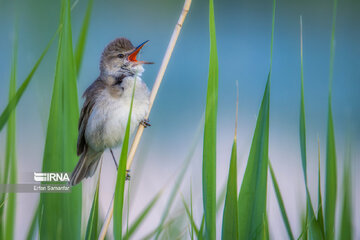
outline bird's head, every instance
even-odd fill
[[[148,41],[143,42],[139,46],[135,47],[133,45],[128,39],[124,38],[117,38],[105,47],[101,57],[100,68],[101,74],[108,75],[115,77],[122,75],[130,76],[133,75],[140,75],[144,70],[142,64],[152,64],[152,62],[140,61],[136,59],[137,55],[141,49]]]

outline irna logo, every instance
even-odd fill
[[[66,182],[70,181],[68,174],[69,173],[38,173],[34,172],[34,180],[37,182]]]

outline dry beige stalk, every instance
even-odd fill
[[[174,48],[181,29],[184,21],[189,10],[191,4],[191,0],[185,0],[184,6],[180,16],[174,30],[167,49],[160,68],[155,81],[150,97],[150,101],[148,114],[147,114],[146,118],[148,118],[159,88],[163,78],[166,69]],[[144,125],[139,125],[138,129],[134,138],[134,140],[130,149],[127,161],[127,165],[126,169],[128,170],[130,169],[138,146],[144,129]],[[110,223],[111,219],[113,215],[114,203],[113,204],[114,197],[110,203],[110,207],[107,214],[98,239],[103,240],[104,239]]]
[[[185,3],[182,12],[176,25],[164,57],[160,68],[157,76],[151,93],[150,98],[149,110],[146,118],[148,118],[156,96],[164,75],[166,69],[175,45],[184,21],[189,10],[191,4],[191,0],[185,0]],[[144,129],[144,125],[140,125],[135,136],[133,143],[130,149],[127,161],[127,170],[130,169],[139,143]]]

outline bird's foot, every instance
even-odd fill
[[[130,170],[126,170],[126,179],[124,180],[129,181],[130,181]]]
[[[139,123],[145,127],[143,128],[146,128],[152,125],[150,124],[148,119],[144,119]]]

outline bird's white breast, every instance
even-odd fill
[[[130,134],[133,133],[136,128],[145,117],[148,111],[149,103],[149,91],[146,85],[139,76],[135,77],[125,77],[121,86],[125,89],[120,98],[114,98],[106,89],[97,97],[97,101],[89,118],[86,129],[85,135],[87,143],[95,150],[99,151],[108,148],[115,147],[122,143],[125,133],[130,107],[133,90],[134,82],[136,78],[136,84],[130,127]]]

